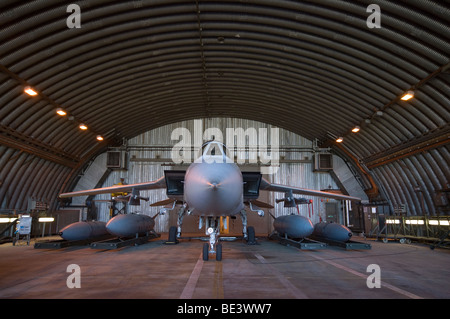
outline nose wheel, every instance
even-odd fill
[[[208,262],[209,258],[209,254],[215,254],[216,256],[216,261],[221,261],[222,259],[222,244],[219,243],[219,225],[218,220],[214,220],[210,219],[211,220],[208,220],[209,227],[206,227],[206,234],[209,235],[209,244],[205,243],[203,247],[203,260]]]
[[[203,247],[203,259],[204,261],[208,261],[209,260],[209,256],[210,252],[211,254],[215,253],[216,257],[216,261],[221,261],[222,259],[222,244],[220,244],[220,243],[216,245],[215,250],[209,250],[211,244],[205,243]]]

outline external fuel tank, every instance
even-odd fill
[[[335,223],[320,222],[314,226],[313,236],[341,242],[346,242],[351,239],[352,233],[350,229],[343,225]]]
[[[72,241],[75,240],[84,240],[102,236],[109,234],[106,229],[106,223],[101,221],[82,221],[80,222],[76,222],[69,225],[60,230],[58,234],[64,239]]]
[[[154,228],[155,223],[154,218],[149,216],[140,214],[131,213],[129,214],[117,215],[109,221],[106,225],[107,231],[113,235],[120,237],[130,237],[138,235],[141,236],[146,234]]]
[[[306,217],[298,215],[287,215],[281,216],[276,218],[273,223],[274,228],[280,236],[286,235],[291,238],[303,238],[308,236],[312,234],[314,228],[311,220]]]

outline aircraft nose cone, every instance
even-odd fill
[[[211,164],[201,163],[189,168],[185,178],[184,188],[186,201],[191,209],[195,209],[196,214],[220,215],[229,214],[234,214],[242,205],[243,201],[242,194],[243,190],[242,183],[242,176],[239,168],[229,164],[219,164],[215,163]]]
[[[219,186],[219,184],[215,182],[210,182],[212,183],[208,183],[209,187],[213,190],[217,190]]]

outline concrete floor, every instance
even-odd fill
[[[450,251],[443,249],[430,250],[428,246],[417,244],[384,243],[371,241],[372,250],[347,251],[336,247],[312,251],[302,251],[296,248],[283,246],[274,241],[262,238],[256,246],[249,246],[241,241],[223,242],[223,260],[217,263],[212,255],[210,261],[204,262],[201,256],[203,242],[196,240],[183,240],[179,245],[164,245],[164,233],[161,238],[154,239],[144,245],[127,247],[116,250],[99,250],[86,247],[72,247],[61,249],[33,249],[33,243],[29,246],[0,245],[0,298],[89,298],[105,298],[214,299],[285,299],[308,298],[320,299],[349,298],[385,298],[389,299],[406,298],[450,298]],[[67,272],[67,267],[72,264],[80,265],[81,288],[68,289],[67,280],[72,273]],[[367,282],[373,271],[367,272],[367,268],[371,263],[380,266],[381,288],[368,288]]]

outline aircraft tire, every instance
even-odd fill
[[[209,244],[207,243],[206,242],[203,246],[203,261],[208,261],[209,259]]]
[[[217,244],[216,247],[216,261],[221,261],[222,259],[222,244]]]
[[[247,230],[248,234],[248,238],[247,242],[249,245],[253,245],[256,244],[256,240],[254,227],[250,226],[249,226]]]
[[[177,227],[173,226],[172,226],[169,228],[168,243],[178,243],[178,241],[176,237],[177,233]]]

